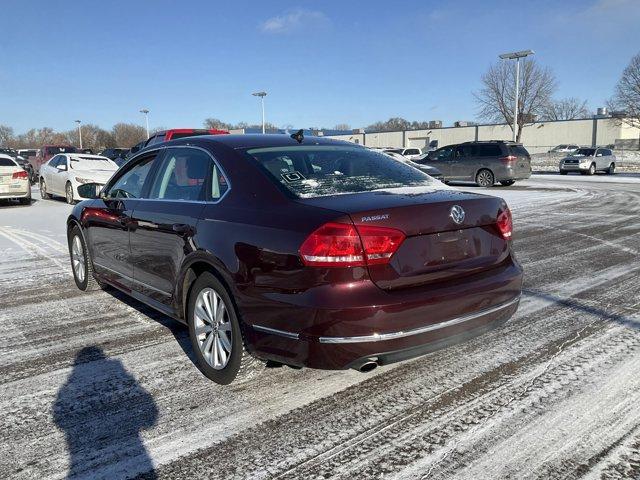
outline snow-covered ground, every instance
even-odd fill
[[[563,176],[544,174],[508,187],[485,190],[468,185],[460,188],[503,196],[514,211],[515,249],[525,271],[525,288],[519,311],[505,327],[465,343],[406,362],[376,369],[373,373],[251,368],[238,382],[224,388],[205,380],[190,362],[186,331],[169,319],[115,292],[79,293],[69,273],[64,223],[71,208],[61,201],[39,200],[29,207],[0,206],[0,408],[0,478],[121,478],[143,474],[148,478],[485,478],[640,478],[640,177],[631,175]]]

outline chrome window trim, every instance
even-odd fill
[[[123,277],[128,280],[136,283],[159,293],[168,297],[172,297],[172,294],[164,291],[140,281],[133,278],[96,262],[93,262],[93,265],[111,272],[115,274]]]
[[[364,336],[342,337],[319,337],[319,343],[338,344],[351,343],[374,342],[383,341],[417,335],[445,328],[473,320],[480,317],[505,309],[519,302],[520,294],[514,299],[487,309],[478,311],[446,321],[411,330],[394,332],[382,334],[376,334]]]
[[[281,336],[292,339],[298,340],[300,335],[295,333],[267,327],[256,325],[251,326],[256,330],[272,334]]]

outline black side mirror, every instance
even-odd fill
[[[101,189],[102,185],[95,183],[88,183],[80,185],[77,189],[79,194],[82,198],[95,199],[100,198]]]

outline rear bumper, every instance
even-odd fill
[[[29,181],[25,182],[22,182],[26,185],[21,185],[18,187],[12,187],[4,185],[0,186],[0,199],[29,198],[31,195],[31,187]]]
[[[372,359],[381,365],[421,355],[479,334],[506,322],[517,309],[521,292],[522,272],[517,263],[510,263],[483,277],[451,285],[422,289],[418,292],[386,292],[379,289],[368,305],[350,305],[340,309],[316,309],[315,311],[300,307],[288,309],[289,322],[259,323],[258,317],[245,332],[249,350],[259,358],[278,361],[290,365],[326,369],[358,368],[361,364]],[[249,323],[251,315],[244,315],[245,322]]]

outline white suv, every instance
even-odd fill
[[[613,174],[616,166],[616,158],[611,149],[599,147],[597,148],[578,148],[575,152],[564,158],[560,161],[559,168],[560,174],[564,175],[570,172],[579,172],[585,174],[593,175],[598,171],[602,171],[608,174]]]

